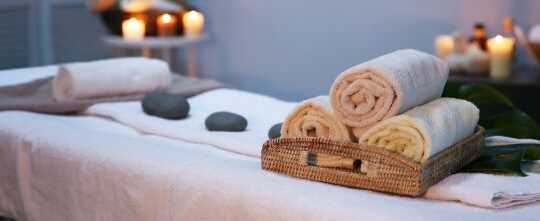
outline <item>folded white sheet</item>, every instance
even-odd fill
[[[257,221],[278,220],[314,220],[323,221],[338,220],[342,221],[357,220],[386,221],[390,220],[409,221],[441,221],[474,220],[505,221],[511,220],[528,221],[538,220],[539,203],[497,211],[463,205],[457,203],[396,196],[292,178],[261,170],[259,160],[219,150],[210,146],[183,142],[155,136],[141,135],[128,128],[103,119],[71,117],[61,117],[21,112],[0,112],[0,174],[0,214],[23,220],[53,220],[57,221],[96,220],[249,220]]]
[[[232,89],[216,89],[188,99],[190,107],[189,117],[183,120],[168,120],[147,115],[142,110],[140,102],[107,103],[94,105],[88,108],[83,114],[107,117],[133,128],[141,132],[196,143],[207,144],[233,152],[255,157],[260,157],[262,144],[268,139],[268,131],[274,124],[282,122],[290,111],[295,107],[296,103],[282,101],[271,97]],[[204,122],[207,116],[218,111],[228,111],[242,115],[249,121],[245,132],[226,132],[208,131],[205,127]]]
[[[139,95],[153,90],[162,89],[166,89],[170,83],[170,71],[167,63],[156,59],[151,59],[138,57],[132,58],[120,58],[67,64],[59,67],[58,71],[53,80],[53,91],[55,99],[59,101],[63,101],[110,97],[115,97],[129,95]]]
[[[491,136],[485,138],[486,145],[493,146],[505,145],[518,144],[540,144],[540,140],[532,139],[520,139],[503,136]]]
[[[226,89],[218,89],[194,97],[189,100],[192,106],[190,118],[180,121],[167,120],[145,115],[140,108],[140,102],[135,102],[112,104],[100,104],[90,107],[85,114],[105,116],[144,133],[167,137],[183,141],[212,145],[221,149],[254,157],[260,156],[260,148],[263,142],[267,139],[266,135],[268,130],[272,125],[281,121],[294,108],[296,104],[281,101],[264,96],[236,90]],[[487,207],[485,203],[494,198],[495,194],[488,194],[472,195],[467,192],[454,191],[454,186],[470,190],[472,192],[488,191],[477,183],[476,174],[457,174],[466,180],[471,176],[471,181],[462,183],[461,187],[451,182],[444,182],[434,187],[438,191],[431,191],[427,198],[443,200],[457,200],[482,207]],[[243,114],[248,120],[248,131],[239,133],[223,132],[209,132],[204,127],[204,120],[211,112],[225,110]],[[504,181],[507,177],[495,175],[492,179]],[[530,182],[529,177],[518,181]],[[495,209],[500,207],[491,206]]]
[[[475,173],[460,173],[448,177],[439,183],[429,188],[424,197],[437,200],[450,200],[457,201],[476,206],[488,208],[494,208],[499,209],[536,202],[540,200],[540,174],[531,173],[526,177],[503,176]]]

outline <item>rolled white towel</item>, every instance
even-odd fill
[[[309,99],[302,102],[294,109],[293,109],[284,122],[281,131],[281,137],[319,137],[326,138],[338,141],[351,142],[351,138],[350,133],[347,127],[339,121],[336,118],[331,107],[328,96],[321,96]]]
[[[372,146],[376,146],[398,152],[418,162],[424,162],[430,157],[470,135],[473,133],[479,119],[479,110],[475,105],[467,101],[453,98],[440,98],[412,109],[403,114],[382,121],[369,129],[360,137],[359,142]]]
[[[57,101],[66,101],[113,97],[128,95],[136,95],[143,94],[150,91],[160,89],[166,89],[170,83],[170,71],[167,63],[156,59],[140,58],[118,58],[96,61],[67,64],[59,67],[58,71],[53,80],[53,90],[54,96]]]

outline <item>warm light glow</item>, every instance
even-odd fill
[[[497,35],[495,38],[495,42],[499,43],[503,41],[504,39],[501,35]]]
[[[145,23],[143,20],[133,17],[124,21],[122,24],[123,37],[127,39],[132,39],[136,40],[144,38],[145,30]]]
[[[183,15],[182,20],[184,27],[184,31],[186,36],[195,36],[199,35],[203,32],[204,26],[204,17],[201,13],[194,10],[191,10]]]
[[[501,79],[499,80],[506,79],[510,75],[511,65],[511,60],[514,48],[514,39],[501,36],[502,35],[497,35],[496,37],[488,39],[487,44],[488,49],[490,57],[490,76],[495,79]]]
[[[164,23],[171,23],[172,19],[172,16],[168,14],[164,14],[160,16],[161,21]]]
[[[447,35],[441,35],[436,37],[435,42],[435,47],[437,56],[441,58],[444,58],[451,54],[454,50],[454,40],[453,36]]]
[[[500,35],[497,35],[496,37],[489,39],[487,43],[489,52],[492,54],[498,54],[500,53],[507,54],[511,52],[513,48],[514,43],[514,39],[512,38],[507,38]]]
[[[177,18],[169,14],[161,14],[157,19],[158,35],[161,36],[173,36],[176,34],[177,22]]]
[[[185,16],[187,17],[187,20],[192,21],[196,21],[202,19],[204,19],[201,13],[200,13],[196,11],[192,10],[188,12],[187,12]]]
[[[121,0],[120,2],[120,6],[123,11],[131,13],[139,13],[143,12],[147,10],[152,6],[153,2],[152,0]]]

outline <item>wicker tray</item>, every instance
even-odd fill
[[[484,128],[478,127],[474,134],[439,153],[432,157],[422,164],[413,161],[399,154],[383,149],[352,143],[343,143],[320,138],[281,138],[269,140],[263,145],[262,154],[262,169],[285,174],[295,177],[351,187],[411,196],[421,196],[429,187],[455,172],[478,157],[485,151],[484,140]]]

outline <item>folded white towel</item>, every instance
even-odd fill
[[[347,69],[336,78],[330,90],[331,103],[337,117],[345,124],[354,128],[354,136],[359,137],[368,128],[380,121],[406,111],[411,108],[437,98],[441,96],[448,76],[448,68],[445,62],[434,56],[412,49],[405,49],[396,51],[379,57]]]
[[[522,177],[495,175],[476,173],[463,173],[455,174],[446,178],[437,184],[429,188],[425,195],[426,198],[437,200],[442,200],[457,201],[468,204],[481,207],[498,209],[527,204],[540,201],[540,174],[533,172],[540,166],[539,162],[532,162],[525,167],[530,171],[527,177]],[[486,146],[494,146],[514,144],[540,144],[540,140],[528,139],[519,139],[501,136],[492,136],[485,139]]]
[[[458,201],[464,203],[476,206],[488,208],[505,208],[540,201],[540,174],[531,173],[526,177],[505,176],[475,173],[459,173],[446,178],[442,181],[428,189],[425,197],[430,199]]]
[[[55,76],[53,82],[53,92],[56,100],[63,101],[110,97],[114,97],[126,95],[134,95],[143,94],[150,91],[158,89],[166,89],[170,83],[170,71],[167,63],[156,59],[140,58],[119,58],[88,62],[74,63],[60,66],[58,72]]]
[[[384,120],[370,128],[360,137],[359,142],[388,149],[402,154],[418,162],[424,162],[430,157],[470,135],[473,133],[479,119],[479,110],[475,105],[467,101],[453,98],[440,98],[412,109],[400,115]]]
[[[115,120],[120,123],[133,128],[143,133],[166,137],[196,143],[209,144],[224,150],[254,157],[260,157],[262,145],[267,139],[268,130],[275,124],[282,122],[294,107],[296,103],[282,101],[271,97],[232,89],[215,89],[187,99],[190,104],[190,112],[188,118],[181,120],[169,120],[147,115],[143,112],[140,102],[103,103],[94,105],[88,108],[83,114],[101,116]],[[237,132],[208,131],[204,125],[205,119],[211,114],[220,111],[227,111],[242,115],[248,120],[248,125],[245,131]]]

